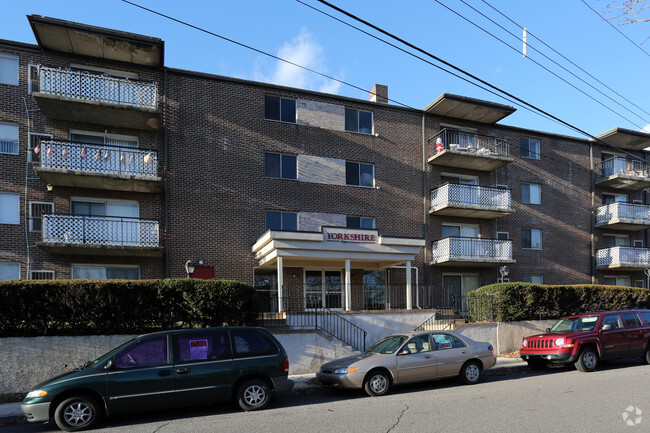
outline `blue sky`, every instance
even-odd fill
[[[521,42],[469,8],[460,0],[372,0],[331,1],[338,6],[396,35],[595,136],[617,126],[635,130],[650,126],[650,97],[650,57],[595,14],[584,3],[599,11],[605,11],[607,0],[547,0],[543,1],[486,0],[491,5],[528,30],[528,59],[521,56]],[[513,105],[507,101],[409,56],[315,11],[294,0],[183,1],[159,0],[132,0],[142,5],[274,55],[284,58],[365,89],[376,83],[388,85],[390,98],[408,106],[421,109],[443,93],[453,93]],[[5,2],[0,20],[0,38],[30,43],[36,43],[25,15],[36,14],[158,37],[166,41],[166,66],[293,86],[367,100],[367,93],[287,65],[265,56],[142,10],[118,0],[17,0]],[[517,111],[500,123],[575,136],[580,134],[517,106]],[[650,54],[650,40],[641,45],[650,35],[650,22],[616,27]],[[481,0],[464,0],[518,36],[522,31]],[[545,47],[531,33],[628,100],[623,99]],[[443,7],[442,2],[513,46],[515,51]],[[602,92],[605,96],[564,71],[533,49],[539,49]],[[595,101],[534,64],[532,59],[550,69],[601,103]],[[341,18],[337,13],[314,0],[302,1]]]

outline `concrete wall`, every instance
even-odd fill
[[[545,329],[552,326],[557,320],[542,320],[539,321],[503,322],[474,324],[463,324],[457,325],[455,332],[468,337],[476,341],[483,341],[492,343],[496,355],[518,351],[523,337],[546,331]]]

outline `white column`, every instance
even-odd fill
[[[345,262],[345,310],[350,312],[351,308],[351,278],[350,259],[346,259]]]
[[[278,295],[278,311],[279,313],[283,312],[283,259],[280,255],[277,258],[277,273]]]
[[[408,310],[412,309],[413,300],[412,299],[412,292],[411,269],[411,261],[407,261],[406,264],[406,307]]]

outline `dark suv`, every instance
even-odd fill
[[[185,406],[210,404],[222,401],[235,400],[244,411],[266,408],[274,392],[292,390],[293,382],[288,379],[289,364],[287,354],[279,342],[267,330],[250,327],[233,327],[228,328],[190,329],[160,332],[140,336],[75,370],[50,379],[31,389],[20,407],[29,422],[43,422],[53,418],[61,430],[76,431],[93,427],[102,416],[117,413],[143,411]]]
[[[650,364],[650,310],[626,310],[622,311],[600,312],[564,317],[545,333],[526,337],[522,341],[520,352],[521,358],[526,361],[531,368],[542,368],[549,363],[558,364],[567,364],[574,363],[577,369],[584,372],[596,370],[599,360],[632,357],[642,357],[645,363]]]

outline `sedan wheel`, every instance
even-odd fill
[[[72,432],[87,429],[92,427],[96,424],[100,417],[99,406],[93,398],[83,395],[70,398],[65,400],[58,405],[56,409],[54,418],[57,425],[61,430]]]
[[[461,381],[465,384],[474,384],[478,382],[480,378],[481,374],[481,369],[479,365],[474,361],[470,361],[465,364],[461,370],[460,375]]]
[[[255,379],[246,382],[240,387],[237,396],[237,401],[239,405],[243,410],[248,411],[256,410],[265,408],[269,404],[271,395],[269,387],[264,381]]]
[[[376,371],[370,373],[364,384],[364,389],[368,395],[372,397],[381,395],[385,394],[388,390],[390,386],[390,380],[386,372],[380,371]]]

